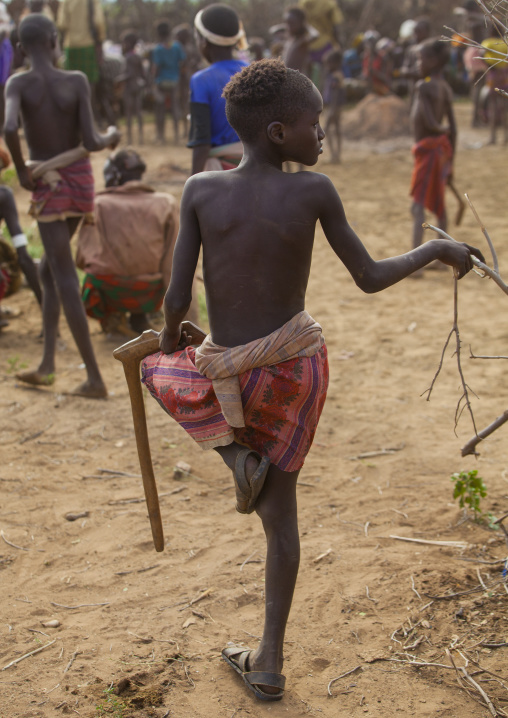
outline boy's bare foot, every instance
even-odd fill
[[[84,397],[84,398],[101,399],[107,398],[108,394],[106,386],[101,382],[92,382],[87,380],[73,390],[69,392],[64,392],[66,395]]]
[[[46,374],[36,370],[34,371],[30,371],[18,373],[15,375],[17,379],[25,383],[30,384],[36,386],[49,386],[53,384],[55,380],[55,376],[54,373],[50,373]]]

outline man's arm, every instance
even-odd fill
[[[85,75],[79,72],[75,72],[73,78],[77,86],[79,105],[79,120],[81,133],[84,147],[91,152],[101,150],[107,147],[114,149],[120,141],[121,135],[117,128],[113,126],[108,128],[107,132],[103,134],[98,133],[95,127],[92,110],[89,85]]]
[[[436,259],[457,269],[459,278],[465,275],[472,267],[471,253],[484,262],[482,252],[468,245],[446,240],[432,240],[403,255],[377,261],[372,258],[363,244],[347,221],[341,201],[335,189],[329,179],[322,175],[316,175],[316,180],[311,192],[319,209],[319,218],[327,239],[333,250],[349,271],[358,287],[367,293],[375,293],[393,285]]]
[[[5,87],[5,113],[4,134],[7,146],[9,150],[18,175],[21,186],[28,190],[33,191],[35,188],[35,184],[32,178],[30,170],[26,167],[22,153],[18,132],[19,126],[21,103],[21,83],[23,79],[22,75],[10,77]]]
[[[167,354],[172,353],[177,349],[181,336],[181,323],[188,311],[191,304],[193,280],[199,256],[201,245],[201,237],[199,223],[195,209],[195,198],[199,191],[198,179],[191,178],[186,183],[182,197],[180,212],[180,228],[173,256],[173,264],[170,284],[164,299],[164,307],[165,325],[160,335],[160,350]]]

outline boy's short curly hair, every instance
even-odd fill
[[[439,38],[430,38],[420,43],[420,52],[426,53],[435,57],[438,63],[440,68],[444,68],[450,59],[450,52],[449,43],[444,41]]]
[[[223,96],[226,100],[226,114],[228,121],[244,142],[254,141],[271,122],[276,121],[289,125],[293,124],[307,107],[313,84],[307,77],[298,71],[287,67],[280,59],[268,59],[253,63],[234,75],[224,89]]]

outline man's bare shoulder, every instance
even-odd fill
[[[40,83],[43,75],[35,69],[31,69],[26,71],[14,74],[7,80],[6,87],[13,89],[20,90],[34,83]],[[80,71],[70,71],[53,68],[51,79],[67,84],[70,84],[81,90],[87,86],[88,81],[85,74]]]

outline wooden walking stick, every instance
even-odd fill
[[[156,551],[161,552],[164,548],[164,538],[158,496],[151,456],[144,403],[140,378],[140,364],[141,360],[159,350],[159,334],[152,330],[147,330],[135,339],[128,342],[114,350],[113,356],[122,363],[128,387],[131,404],[136,442],[146,500],[154,544]],[[186,333],[191,344],[199,345],[205,338],[205,333],[191,322],[182,322],[182,332]]]
[[[455,219],[455,225],[459,226],[461,222],[466,206],[465,202],[454,184],[453,180],[448,179],[448,185],[456,198],[458,203],[458,207]]]

